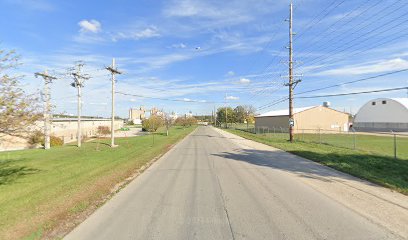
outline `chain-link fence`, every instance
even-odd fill
[[[387,132],[357,132],[353,130],[346,132],[340,130],[326,129],[294,129],[294,138],[296,142],[312,143],[319,145],[321,144],[350,149],[357,150],[362,150],[374,154],[386,156],[398,159],[408,160],[408,133]],[[228,127],[235,129],[258,135],[267,139],[274,140],[282,140],[284,141],[289,139],[289,128],[277,127],[267,128],[269,127],[260,127],[248,126],[241,124],[232,124]]]

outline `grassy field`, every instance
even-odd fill
[[[141,167],[155,157],[165,152],[175,143],[192,131],[195,127],[184,129],[176,127],[170,129],[170,134],[167,138],[164,134],[156,134],[154,146],[151,136],[145,136],[117,139],[118,148],[111,149],[108,145],[109,140],[95,141],[84,143],[80,149],[73,145],[53,148],[47,151],[40,149],[6,152],[0,153],[0,239],[36,239],[41,237],[44,233],[48,233],[57,226],[62,225],[67,219],[71,219],[97,204],[110,193],[114,186],[132,175]]]
[[[350,132],[341,134],[337,133],[324,133],[320,134],[316,133],[301,133],[295,134],[295,140],[308,143],[320,143],[326,145],[331,145],[337,147],[347,148],[355,150],[360,150],[374,154],[383,156],[394,157],[394,140],[393,136],[388,134],[374,135],[370,135]],[[408,160],[408,136],[397,135],[396,142],[397,159]],[[257,134],[260,134],[267,138],[275,138],[284,140],[288,138],[288,132],[281,133],[280,129],[276,129],[275,134],[272,129],[259,129]],[[245,131],[246,131],[246,128],[237,128]],[[253,129],[248,130],[253,132]]]
[[[400,146],[400,157],[397,161],[393,157],[374,153],[383,149],[389,150],[389,146],[384,142],[388,142],[388,139],[381,139],[377,136],[364,136],[370,140],[369,142],[366,138],[367,149],[372,149],[372,151],[359,149],[353,150],[347,148],[309,142],[301,142],[289,143],[283,136],[279,137],[272,137],[260,134],[255,134],[239,130],[229,129],[228,131],[242,137],[266,144],[314,161],[333,168],[393,189],[402,193],[408,195],[408,141],[404,146]]]

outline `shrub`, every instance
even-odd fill
[[[185,127],[190,126],[196,124],[197,124],[197,120],[193,117],[189,117],[185,118],[184,117],[180,117],[176,119],[175,123],[176,125]]]
[[[28,142],[31,146],[32,145],[42,144],[44,140],[44,137],[42,132],[38,130],[37,130],[32,134],[31,134],[28,140]]]
[[[143,131],[156,132],[158,128],[164,125],[164,120],[162,117],[158,116],[152,116],[148,119],[144,119],[142,123],[142,129]]]
[[[41,131],[37,130],[29,137],[28,142],[30,145],[34,145],[41,144],[43,147],[45,144],[44,135]],[[62,146],[64,143],[63,139],[55,136],[50,136],[50,145],[51,147],[58,146]]]
[[[62,146],[64,143],[63,139],[55,136],[50,136],[50,145],[51,147],[58,146]]]
[[[98,126],[97,131],[98,134],[101,135],[106,135],[111,133],[110,128],[107,126]]]

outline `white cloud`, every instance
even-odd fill
[[[231,77],[232,76],[236,75],[235,74],[235,72],[233,71],[228,71],[226,75]]]
[[[224,99],[229,100],[239,100],[239,97],[233,96],[228,96]]]
[[[117,33],[113,35],[112,40],[115,41],[123,39],[130,39],[137,40],[151,38],[160,36],[160,34],[157,27],[155,26],[151,26],[140,30],[132,30],[122,31]]]
[[[100,32],[102,27],[100,22],[92,19],[93,20],[83,20],[78,23],[78,24],[80,27],[80,32],[83,33],[89,32],[96,33]]]
[[[178,43],[176,44],[172,44],[170,48],[181,49],[183,49],[187,47],[188,46],[183,43]]]
[[[389,71],[401,70],[407,68],[408,68],[408,61],[404,59],[400,58],[397,58],[389,60],[384,60],[377,62],[371,63],[367,63],[363,65],[355,66],[357,65],[351,65],[338,68],[324,71],[315,74],[313,75],[320,76],[328,76],[351,75],[359,75],[373,73],[379,73]]]
[[[252,81],[249,79],[245,78],[241,78],[239,81],[239,83],[244,84],[248,84]]]

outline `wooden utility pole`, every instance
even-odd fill
[[[85,80],[89,79],[89,77],[81,74],[81,68],[85,65],[82,63],[78,63],[76,66],[76,71],[70,74],[73,76],[75,82],[71,83],[71,86],[77,88],[77,139],[77,147],[81,147],[82,136],[81,123],[82,99],[81,101],[82,94],[82,90],[83,84]]]
[[[293,57],[293,37],[296,33],[293,33],[293,3],[291,0],[290,4],[289,23],[289,48],[288,46],[289,52],[289,64],[288,62],[289,70],[289,83],[286,85],[289,86],[289,138],[290,142],[293,142],[294,138],[294,123],[295,125],[294,118],[294,107],[293,94],[295,86],[301,81],[299,80],[294,81],[293,64],[294,64]]]
[[[293,119],[293,31],[292,27],[293,21],[293,4],[291,0],[290,6],[289,25],[289,126],[290,142],[293,142],[293,123],[292,125]]]
[[[119,72],[115,66],[115,60],[113,57],[112,62],[112,66],[108,67],[106,67],[107,70],[111,72],[112,90],[112,103],[111,128],[111,147],[116,147],[114,140],[114,132],[115,110],[115,74],[122,74],[120,71]]]
[[[227,92],[225,95],[225,116],[226,126],[225,124],[227,130],[228,127],[227,122]]]
[[[43,95],[44,105],[44,114],[43,112],[44,118],[44,149],[50,149],[50,125],[51,119],[50,121],[51,115],[50,95],[50,91],[49,86],[52,82],[52,80],[54,80],[57,78],[48,74],[47,70],[46,70],[42,73],[39,72],[35,73],[36,78],[37,77],[41,76],[44,80],[44,91]]]

